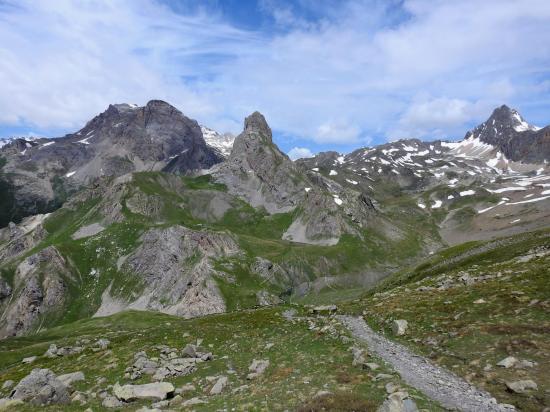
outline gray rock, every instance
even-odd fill
[[[259,306],[271,306],[278,305],[284,302],[283,301],[283,300],[279,298],[279,297],[268,292],[264,290],[263,290],[256,292],[256,298]]]
[[[107,339],[102,338],[98,340],[97,340],[95,344],[95,346],[103,350],[107,349],[110,344],[110,341]]]
[[[350,348],[353,356],[352,366],[357,366],[362,368],[366,363],[366,351],[362,348],[354,347]]]
[[[377,412],[414,412],[419,411],[414,401],[408,398],[408,394],[404,392],[394,392],[388,396],[388,397],[383,403],[377,410]]]
[[[247,375],[247,379],[251,380],[257,378],[262,375],[269,366],[270,363],[269,360],[258,360],[254,359],[252,363],[249,367],[249,372],[251,372]]]
[[[166,399],[169,395],[174,393],[175,389],[171,383],[165,382],[156,382],[158,383],[153,383],[138,385],[119,385],[118,383],[113,386],[113,394],[119,399],[127,402],[138,399],[147,399],[162,400]]]
[[[392,331],[396,336],[400,336],[405,334],[408,328],[408,322],[405,320],[394,320],[392,324]]]
[[[518,361],[515,357],[510,356],[503,359],[496,364],[497,366],[506,368],[510,368],[516,365]]]
[[[102,406],[106,408],[118,408],[124,406],[124,403],[118,399],[114,396],[107,396],[103,399],[102,404]]]
[[[30,356],[32,357],[27,357],[22,359],[22,363],[26,364],[30,364],[34,362],[37,358],[37,356]]]
[[[3,390],[11,388],[14,384],[14,381],[12,380],[7,380],[2,384],[2,388]]]
[[[218,378],[218,379],[211,389],[210,391],[210,395],[217,395],[221,393],[224,390],[228,383],[228,379],[226,376],[222,376]]]
[[[400,386],[396,384],[393,382],[388,382],[385,386],[386,392],[389,394],[391,394],[400,390]]]
[[[0,401],[0,411],[8,411],[17,410],[16,407],[19,406],[23,405],[23,402],[19,399],[1,398]]]
[[[520,360],[514,365],[516,369],[525,369],[534,367],[536,363],[531,361],[525,360]]]
[[[202,405],[207,403],[206,401],[196,397],[191,398],[191,399],[184,401],[182,405],[185,407],[198,405]]]
[[[530,390],[538,390],[538,385],[532,380],[518,380],[520,381],[506,382],[506,384],[507,388],[511,391],[516,393],[520,393],[520,394],[528,392]]]
[[[76,372],[60,375],[59,374],[58,378],[63,384],[67,386],[71,386],[74,382],[82,381],[85,380],[85,376],[83,372],[79,371]]]
[[[33,369],[31,373],[21,380],[15,388],[11,397],[13,399],[19,399],[30,404],[35,405],[62,404],[66,404],[70,402],[69,393],[67,388],[56,376],[50,369]]]

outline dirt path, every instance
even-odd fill
[[[366,342],[370,351],[381,357],[399,373],[405,382],[439,403],[446,408],[462,411],[472,412],[499,411],[512,411],[516,409],[505,405],[499,405],[493,397],[488,393],[475,387],[449,371],[434,365],[430,361],[423,357],[415,354],[403,346],[388,339],[373,331],[362,318],[349,316],[338,316],[356,339]]]

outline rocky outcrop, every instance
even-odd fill
[[[24,219],[18,226],[11,221],[7,228],[0,229],[0,261],[4,262],[16,258],[26,251],[34,247],[47,236],[47,231],[42,227],[42,222],[46,219],[48,215],[36,215]]]
[[[255,112],[245,119],[244,131],[236,138],[230,155],[227,160],[211,171],[217,180],[227,185],[230,192],[243,198],[254,207],[263,207],[270,213],[278,213],[291,211],[301,202],[305,194],[306,178],[286,155],[281,152],[273,142],[271,130],[262,114]]]
[[[29,375],[22,379],[14,389],[11,399],[21,400],[35,406],[40,406],[52,404],[68,404],[70,401],[69,392],[67,387],[50,369],[34,369]]]
[[[132,254],[127,257],[122,265],[121,270],[136,278],[142,287],[138,297],[129,302],[115,296],[104,296],[103,303],[97,312],[97,316],[107,315],[127,308],[155,310],[188,318],[213,313],[224,312],[225,304],[213,276],[215,272],[210,259],[239,254],[239,249],[233,238],[227,234],[193,230],[180,226],[173,226],[168,228],[151,229],[140,238],[141,244]]]
[[[24,334],[34,327],[37,321],[41,318],[63,310],[68,286],[67,281],[71,276],[67,263],[55,247],[50,246],[23,260],[17,267],[14,280],[13,295],[5,304],[3,314],[0,320],[0,338],[11,336],[18,336]]]

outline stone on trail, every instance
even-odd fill
[[[51,370],[47,369],[33,369],[30,374],[21,380],[15,388],[11,398],[18,399],[36,406],[40,405],[57,404],[66,404],[70,402],[69,392],[67,386],[63,384]]]
[[[158,382],[139,385],[133,385],[127,384],[122,386],[117,383],[113,387],[113,394],[119,399],[127,402],[139,399],[147,399],[162,400],[166,399],[169,395],[174,393],[175,389],[171,383],[165,382]]]
[[[392,324],[392,332],[397,336],[401,336],[405,334],[408,328],[408,322],[405,320],[399,319],[401,320],[394,320]]]

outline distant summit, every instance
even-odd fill
[[[489,119],[472,130],[466,133],[465,139],[477,139],[481,142],[495,146],[510,160],[532,163],[538,163],[550,158],[550,139],[548,138],[549,128],[542,129],[527,122],[517,110],[511,108],[506,105],[502,105],[494,110]]]

